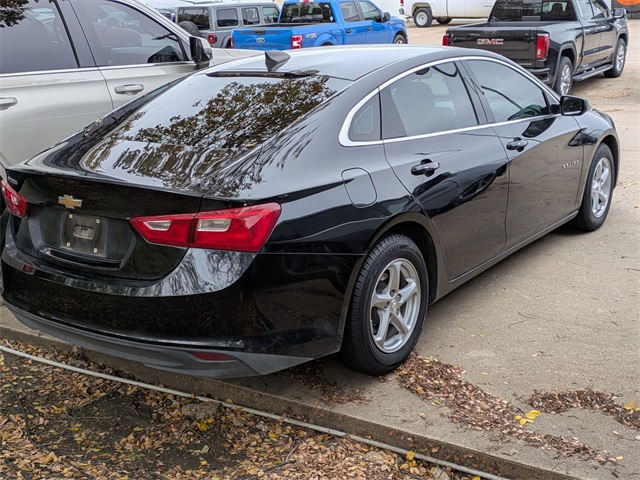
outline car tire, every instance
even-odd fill
[[[626,51],[627,53],[626,43],[624,39],[620,38],[617,42],[613,60],[613,64],[612,68],[604,72],[604,75],[609,78],[615,78],[619,77],[622,73],[625,65],[626,59]]]
[[[353,369],[372,375],[379,375],[389,372],[404,362],[413,350],[422,330],[426,315],[428,299],[428,274],[423,255],[415,243],[405,235],[393,234],[382,239],[371,249],[364,262],[355,284],[350,303],[340,355],[343,362]]]
[[[414,23],[417,27],[422,28],[430,27],[432,23],[433,19],[431,11],[429,8],[420,8],[415,11],[413,17]]]
[[[553,88],[558,94],[563,95],[567,95],[571,92],[573,80],[573,66],[571,61],[568,57],[564,56],[560,59],[558,67],[556,78]]]
[[[200,37],[202,36],[198,27],[194,22],[188,21],[182,21],[178,23],[179,28],[180,27],[192,36]]]
[[[407,42],[406,38],[401,34],[396,34],[394,38],[392,43],[395,44],[406,44]]]
[[[581,230],[586,231],[593,231],[601,227],[605,221],[611,205],[611,201],[614,188],[615,166],[612,153],[609,147],[602,143],[595,152],[588,174],[582,202],[577,216],[575,220],[574,225]]]
[[[439,24],[444,25],[445,25],[449,24],[452,20],[451,16],[446,18],[436,18],[436,20]]]

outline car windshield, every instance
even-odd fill
[[[303,2],[298,3],[288,3],[283,6],[281,16],[280,23],[305,23],[328,22],[334,22],[335,20],[329,3]]]

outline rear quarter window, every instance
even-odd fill
[[[210,29],[210,12],[209,8],[185,8],[179,10],[178,18],[178,22],[187,21],[194,22],[199,29],[207,30]]]
[[[239,25],[239,20],[238,13],[236,8],[222,8],[216,10],[216,23],[217,27],[224,28],[235,27]]]

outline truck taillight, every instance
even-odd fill
[[[227,46],[227,48],[234,48],[234,41],[233,36],[230,36],[229,39]]]
[[[549,34],[538,34],[537,38],[536,47],[536,60],[545,60],[548,54],[550,42],[549,38]]]
[[[291,38],[291,48],[294,49],[298,49],[302,48],[302,44],[303,36],[301,35],[292,35]]]
[[[209,33],[208,36],[208,42],[212,45],[216,43],[217,41],[217,35],[214,33]]]
[[[400,0],[400,6],[403,7],[404,7],[404,0]]]
[[[252,252],[258,252],[266,242],[273,229],[281,211],[280,205],[275,203],[222,210],[195,213],[131,218],[130,223],[147,242],[155,244],[210,249]]]
[[[27,203],[26,199],[12,188],[6,179],[2,179],[0,182],[0,188],[5,201],[6,207],[10,214],[21,218],[26,216],[27,208]]]
[[[445,46],[449,46],[450,44],[449,38],[448,35],[445,34],[442,39],[442,45]]]

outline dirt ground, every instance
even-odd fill
[[[228,408],[215,403],[174,396],[65,370],[13,355],[0,353],[0,479],[50,480],[66,478],[113,479],[319,479],[444,479],[472,480],[467,476],[431,465],[414,458],[411,452],[403,457],[392,452],[370,447],[345,438],[341,438],[249,414],[240,409]],[[86,361],[76,352],[57,352],[14,342],[3,342],[7,347],[74,366],[104,373],[127,376]],[[330,402],[330,388],[325,388],[326,400]]]

